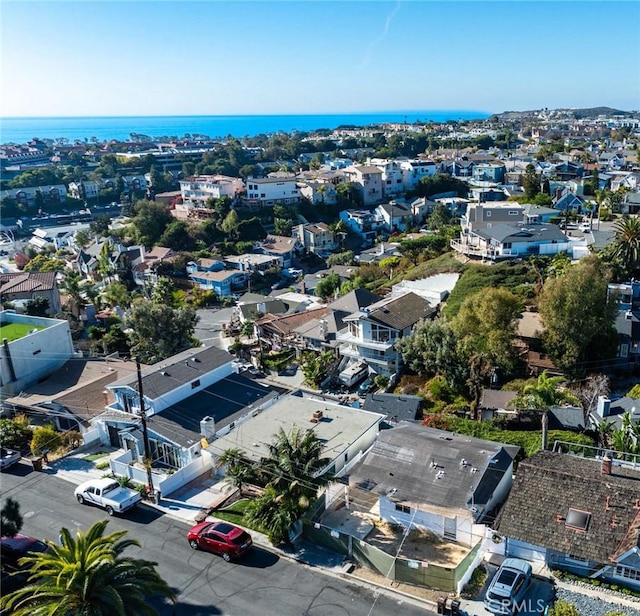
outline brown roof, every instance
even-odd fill
[[[0,273],[0,293],[20,293],[40,291],[49,291],[56,287],[56,272],[21,272],[17,273]]]
[[[258,320],[256,324],[262,327],[265,331],[269,330],[282,335],[287,335],[292,333],[298,327],[314,319],[322,318],[332,311],[327,307],[323,307],[316,309],[289,315],[280,316],[269,314]]]
[[[615,465],[610,475],[601,474],[601,461],[559,453],[539,452],[519,465],[510,494],[496,524],[499,532],[507,537],[602,564],[612,562],[629,549],[638,545],[640,517],[640,471]],[[570,509],[588,514],[585,530],[579,530],[567,524]]]

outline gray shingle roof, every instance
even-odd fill
[[[640,500],[640,472],[614,465],[612,475],[602,475],[600,461],[552,452],[539,452],[519,465],[510,494],[496,524],[498,531],[508,537],[599,563],[606,563],[638,543],[640,514],[637,504]],[[567,525],[569,508],[590,514],[585,532]]]
[[[367,410],[385,415],[386,421],[394,423],[402,421],[413,421],[418,419],[418,414],[423,399],[419,396],[390,394],[384,393],[368,393],[362,407]]]
[[[374,321],[400,331],[433,314],[436,309],[432,308],[426,300],[414,293],[410,292],[390,300],[385,299],[375,304],[371,304],[367,309],[367,320]]]
[[[143,389],[146,398],[155,399],[177,388],[198,378],[202,375],[212,371],[233,360],[233,356],[227,352],[211,345],[211,346],[192,348],[152,365],[144,370],[142,375]],[[138,389],[137,376],[135,371],[132,375],[109,385],[108,388],[114,388],[128,386],[137,391]]]

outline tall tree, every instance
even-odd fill
[[[419,323],[410,336],[405,336],[397,341],[396,346],[403,358],[403,362],[414,372],[429,377],[438,375],[444,377],[449,387],[458,391],[464,384],[468,375],[468,368],[464,360],[457,351],[458,339],[445,318],[439,318],[434,320],[426,319]]]
[[[15,616],[47,616],[58,614],[104,616],[150,616],[158,613],[149,603],[149,598],[158,597],[175,602],[176,597],[168,585],[158,574],[155,562],[124,556],[125,549],[141,546],[138,541],[124,538],[128,531],[121,531],[104,535],[108,520],[101,520],[90,527],[86,534],[79,530],[75,539],[66,527],[61,530],[62,546],[52,545],[50,551],[25,557],[23,562],[28,566],[31,574],[28,585],[2,598],[2,606]]]
[[[617,308],[615,297],[608,297],[609,273],[597,256],[593,255],[584,258],[577,264],[569,268],[557,277],[551,277],[546,280],[539,301],[539,309],[545,329],[542,336],[544,348],[558,368],[569,375],[579,376],[597,366],[599,361],[609,359],[615,355],[618,339],[614,323]]]
[[[133,219],[133,224],[136,230],[137,238],[144,246],[149,247],[155,246],[164,232],[166,228],[173,220],[166,206],[161,204],[146,200],[141,200],[136,203],[134,210],[135,215]]]
[[[538,175],[536,174],[534,165],[530,163],[526,166],[525,171],[523,178],[523,186],[525,193],[526,197],[530,198],[534,198],[540,191],[540,180]]]
[[[466,298],[463,302],[458,313],[451,322],[451,326],[459,341],[459,348],[462,354],[469,358],[480,353],[495,366],[508,373],[515,367],[516,355],[513,346],[517,320],[522,309],[521,301],[509,291],[504,289],[485,289]]]
[[[175,309],[170,306],[146,301],[136,302],[127,315],[125,323],[130,330],[131,350],[134,355],[138,356],[143,363],[154,363],[191,347],[193,340],[193,335],[198,318],[193,309],[189,307]]]
[[[0,536],[13,537],[19,533],[23,525],[23,518],[20,511],[20,504],[9,496],[5,501],[5,502],[0,512]]]

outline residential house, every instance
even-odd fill
[[[12,310],[1,310],[0,315],[0,327],[7,327],[14,325],[21,329],[27,328],[25,333],[10,341],[4,341],[0,348],[0,393],[4,396],[14,395],[35,383],[46,378],[70,359],[76,356],[67,320],[32,316],[17,313]]]
[[[588,209],[588,203],[585,198],[574,194],[567,190],[565,190],[556,195],[553,201],[553,208],[561,212],[575,212],[579,214]]]
[[[410,291],[396,298],[386,298],[363,308],[343,318],[347,325],[346,329],[338,333],[339,351],[343,359],[341,370],[354,363],[365,361],[371,372],[392,376],[398,374],[402,363],[401,355],[395,347],[397,340],[410,334],[417,323],[426,318],[433,318],[436,312],[427,301]]]
[[[378,205],[374,211],[374,215],[384,221],[383,228],[390,233],[401,231],[407,231],[413,221],[413,211],[411,206],[403,200],[394,200]]]
[[[616,284],[611,282],[608,286],[608,296],[615,295],[618,300],[618,311],[616,316],[615,325],[619,337],[618,356],[618,368],[634,369],[640,362],[640,281],[633,281]]]
[[[378,167],[371,165],[354,165],[344,169],[345,175],[358,191],[362,200],[363,206],[368,206],[376,204],[382,201],[384,197],[382,177],[382,172]]]
[[[136,284],[143,286],[146,284],[153,284],[157,283],[158,279],[156,272],[156,268],[163,263],[170,263],[178,254],[173,250],[166,247],[156,246],[151,251],[142,250],[142,261],[133,267],[133,277]]]
[[[618,171],[626,168],[626,162],[624,156],[615,152],[604,152],[599,155],[597,163],[601,166],[601,168],[612,171],[614,170]]]
[[[59,431],[75,430],[84,435],[92,430],[91,421],[104,413],[107,400],[105,387],[110,384],[131,374],[136,370],[135,362],[112,358],[106,359],[86,359],[73,357],[44,379],[40,380],[21,390],[17,395],[3,398],[3,406],[13,412],[26,415],[54,425]]]
[[[338,192],[336,187],[344,181],[344,174],[337,172],[331,171],[320,174],[316,174],[312,177],[299,179],[298,184],[300,195],[314,205],[324,204],[329,205],[333,205],[337,203]]]
[[[611,190],[614,192],[622,188],[632,191],[636,191],[640,190],[640,172],[630,172],[626,173],[616,174],[614,178],[611,182]]]
[[[0,304],[13,303],[24,303],[37,298],[46,298],[49,304],[48,314],[52,316],[61,312],[61,305],[60,296],[56,280],[56,272],[0,272]]]
[[[457,251],[469,256],[479,256],[490,260],[507,259],[533,255],[553,255],[562,252],[567,252],[573,256],[574,247],[579,244],[586,245],[586,239],[571,240],[554,224],[523,224],[511,225],[504,223],[489,228],[481,229],[462,238],[468,240],[466,244],[453,240],[450,245]]]
[[[368,393],[362,405],[362,408],[369,411],[379,413],[385,415],[385,424],[396,425],[404,421],[414,421],[422,419],[422,408],[424,400],[421,396],[407,395],[402,394],[380,393],[377,392],[373,393]]]
[[[391,197],[405,193],[404,174],[399,160],[389,159],[372,158],[367,161],[367,166],[378,168],[381,174],[380,179],[382,187],[382,195],[378,195],[378,198],[385,197]]]
[[[124,175],[122,177],[124,192],[133,195],[140,195],[146,193],[148,189],[148,184],[144,175]]]
[[[219,297],[229,297],[239,293],[245,290],[247,286],[248,274],[240,270],[232,269],[227,270],[223,269],[206,271],[198,270],[189,272],[189,279],[200,288],[207,291],[212,291]]]
[[[243,199],[243,205],[253,208],[270,207],[277,204],[284,205],[296,204],[300,202],[300,192],[295,174],[274,174],[266,178],[249,178],[246,182],[246,195]]]
[[[140,246],[125,246],[113,241],[109,239],[96,241],[88,246],[80,249],[76,255],[75,264],[76,269],[86,278],[96,280],[103,276],[120,275],[125,273],[130,268],[134,268],[143,261],[144,248]]]
[[[43,250],[49,246],[59,250],[66,247],[75,247],[74,236],[79,231],[88,231],[90,228],[90,224],[77,224],[51,227],[39,227],[33,230],[31,238],[29,238],[29,244],[35,247],[39,250]]]
[[[474,164],[472,172],[472,180],[478,182],[486,182],[498,184],[503,183],[505,177],[506,169],[503,164],[487,163],[485,164]]]
[[[343,476],[362,456],[373,444],[378,436],[380,423],[385,417],[380,414],[340,405],[332,401],[312,396],[307,397],[299,391],[293,394],[282,396],[268,408],[241,423],[237,423],[227,434],[211,441],[207,448],[214,461],[228,449],[236,449],[249,460],[256,463],[269,456],[269,446],[281,430],[288,434],[297,429],[305,433],[312,432],[323,445],[320,457],[328,459],[326,467],[321,470],[319,474],[330,473],[337,477]]]
[[[233,356],[211,345],[204,345],[197,348],[189,349],[143,370],[141,379],[155,487],[166,495],[199,476],[212,471],[212,459],[206,450],[209,441],[230,430],[232,426],[271,404],[278,395],[277,391],[258,385],[253,381],[233,372]],[[124,454],[111,463],[114,474],[136,479],[146,484],[146,472],[143,466],[132,467],[132,463],[141,463],[145,454],[144,434],[140,429],[140,397],[137,377],[134,371],[125,378],[107,385],[106,389],[111,400],[103,414],[94,419],[92,433],[85,435],[85,440],[124,449]],[[169,468],[169,473],[161,471]]]
[[[482,415],[482,420],[488,419],[492,419],[497,416],[512,415],[516,415],[516,408],[513,402],[517,395],[516,391],[488,389],[484,388],[482,392],[479,409]]]
[[[436,163],[430,160],[424,159],[412,159],[402,160],[400,162],[403,175],[403,180],[405,191],[413,190],[420,182],[424,177],[431,177],[437,173],[438,169]]]
[[[417,225],[422,224],[433,212],[438,203],[424,197],[420,197],[413,200],[410,204],[413,225]]]
[[[563,181],[582,177],[584,174],[584,167],[581,163],[566,161],[554,166],[554,176]]]
[[[223,197],[227,197],[232,200],[239,196],[244,189],[244,183],[242,179],[223,175],[199,175],[190,177],[180,181],[180,191],[182,198],[183,206],[190,208],[205,208],[209,199],[217,200]]]
[[[229,255],[224,257],[224,265],[229,268],[249,272],[263,272],[275,268],[280,269],[280,259],[276,256],[261,254],[245,253],[241,255]]]
[[[256,243],[255,248],[257,252],[279,258],[280,268],[287,268],[291,266],[293,258],[299,254],[303,250],[303,245],[297,238],[274,235],[270,234],[263,240]]]
[[[309,308],[302,303],[295,311],[277,315],[268,313],[256,320],[255,325],[259,339],[263,342],[269,344],[274,350],[280,350],[287,347],[305,349],[310,342],[305,338],[312,338],[311,335],[304,336],[309,329],[308,324],[312,323],[314,328],[317,327],[322,330],[321,322],[329,318],[331,312],[329,308],[325,306],[315,305]],[[320,349],[320,345],[311,343],[310,347]],[[318,331],[317,339],[322,337],[322,332]]]
[[[68,187],[68,192],[70,197],[84,201],[95,200],[99,197],[101,186],[98,181],[90,180],[84,180],[77,182],[71,182]]]
[[[456,160],[447,160],[440,164],[441,172],[446,173],[454,177],[471,177],[473,172],[474,162],[469,160],[458,159]]]
[[[546,451],[541,451],[519,464],[511,491],[497,522],[496,529],[504,539],[506,555],[544,564],[579,575],[640,590],[640,531],[638,507],[640,500],[640,473],[636,467],[608,457],[596,459]]]
[[[305,251],[316,254],[329,252],[333,250],[337,247],[334,234],[326,223],[321,222],[317,223],[304,223],[299,225],[295,225],[292,230],[292,236],[298,239]]]
[[[636,215],[640,214],[640,192],[633,192],[624,194],[623,201],[621,205],[621,213],[631,215]]]
[[[293,333],[303,348],[319,351],[332,350],[337,353],[338,344],[337,333],[346,327],[344,318],[353,313],[375,302],[380,301],[380,297],[364,289],[356,289],[333,301],[327,306],[328,312],[310,319],[295,327]]]
[[[379,233],[385,226],[384,218],[377,212],[373,212],[369,210],[354,209],[339,211],[339,219],[344,221],[348,228],[355,233],[362,237],[363,241],[373,244]]]
[[[493,520],[497,510],[506,499],[511,486],[514,463],[520,447],[475,438],[426,427],[417,422],[404,421],[392,429],[382,431],[372,449],[351,472],[349,478],[350,503],[353,509],[368,511],[377,510],[381,520],[410,529],[416,528],[430,531],[439,537],[471,547],[476,545],[484,539],[487,527]]]
[[[50,185],[31,187],[24,187],[4,190],[0,191],[0,201],[7,199],[19,205],[29,207],[33,207],[37,205],[44,208],[48,205],[59,205],[65,201],[67,194],[67,187],[63,184],[57,185]]]
[[[469,193],[471,199],[480,203],[493,202],[503,202],[507,196],[504,188],[477,186],[470,186]]]

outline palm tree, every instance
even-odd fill
[[[515,407],[521,410],[536,410],[542,412],[542,450],[546,450],[547,442],[548,411],[550,407],[566,403],[580,405],[578,398],[571,392],[563,387],[566,381],[563,376],[549,377],[545,369],[538,377],[537,381],[532,383],[525,385],[522,391],[513,401]]]
[[[247,519],[258,524],[266,531],[271,541],[275,543],[287,543],[289,539],[289,530],[317,496],[319,488],[333,481],[333,474],[322,471],[329,465],[330,459],[321,457],[324,446],[313,432],[308,432],[294,429],[289,435],[281,428],[274,441],[269,447],[269,457],[263,461],[261,472],[267,483],[264,493],[257,499],[251,503],[247,513]]]
[[[61,531],[61,546],[51,544],[49,552],[26,557],[21,561],[30,568],[29,585],[2,598],[1,606],[16,616],[88,615],[97,616],[152,616],[158,612],[149,604],[149,597],[159,596],[175,602],[175,595],[155,569],[157,563],[123,556],[123,552],[130,547],[141,546],[137,540],[123,539],[128,531],[121,531],[106,535],[104,533],[108,520],[101,520],[90,527],[85,535],[79,530],[75,539],[65,527]]]
[[[66,273],[62,283],[63,291],[69,295],[75,304],[78,311],[82,310],[86,303],[86,301],[82,294],[82,285],[83,279],[81,275],[77,273]]]
[[[615,238],[613,244],[613,254],[621,263],[626,273],[632,275],[640,269],[640,219],[626,216],[616,221],[614,226],[615,232]]]
[[[104,289],[102,295],[107,304],[113,307],[118,306],[124,308],[128,307],[131,303],[132,298],[124,284],[120,282],[110,282]]]
[[[236,448],[231,448],[226,450],[217,458],[215,466],[216,471],[226,467],[225,481],[229,484],[240,489],[247,483],[259,483],[259,478],[256,470],[250,460],[243,456],[240,450]]]

